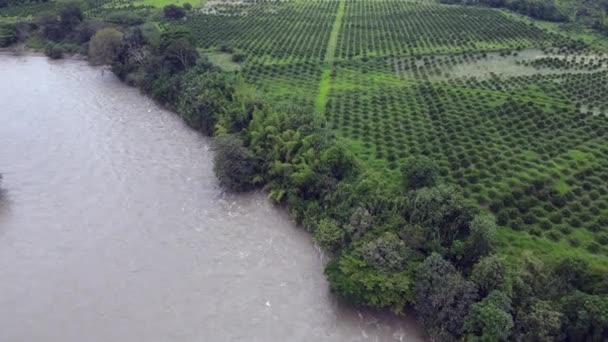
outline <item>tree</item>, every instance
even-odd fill
[[[494,216],[490,214],[480,214],[474,217],[470,225],[470,231],[465,243],[463,259],[465,267],[469,267],[480,258],[494,252],[496,248],[497,240],[496,234],[497,232],[497,226]]]
[[[561,335],[562,313],[557,309],[548,301],[543,301],[537,300],[528,310],[518,313],[515,325],[515,339],[521,341],[531,341],[546,342],[562,340]]]
[[[115,28],[103,28],[95,33],[91,39],[89,46],[89,57],[92,64],[97,65],[107,65],[112,63],[116,57],[119,49],[122,43],[123,34]]]
[[[328,251],[334,252],[341,247],[344,241],[345,235],[345,231],[340,227],[336,221],[329,219],[325,218],[320,220],[313,234],[313,239],[324,249]]]
[[[452,187],[444,185],[440,185],[436,187],[419,189],[414,193],[412,207],[410,210],[409,216],[411,223],[418,224],[425,227],[428,235],[427,240],[434,241],[434,244],[449,248],[455,240],[460,240],[465,239],[468,235],[470,223],[473,218],[475,209],[466,205],[465,201],[461,194]]]
[[[60,20],[61,26],[66,33],[72,31],[79,23],[83,21],[84,15],[80,6],[79,2],[71,2],[64,5],[60,12]]]
[[[194,40],[189,30],[179,28],[164,32],[161,37],[161,46],[162,54],[165,66],[170,73],[175,73],[183,71],[195,65],[198,57],[198,52],[197,52],[194,44]]]
[[[436,184],[439,170],[436,164],[429,158],[424,156],[408,158],[402,168],[402,175],[407,189],[416,189],[424,187],[430,187]]]
[[[576,290],[574,293],[566,297],[561,300],[562,310],[564,317],[563,327],[565,328],[566,339],[569,341],[605,341],[606,336],[608,336],[608,296],[590,295]]]
[[[172,19],[175,20],[183,18],[186,14],[185,9],[176,5],[172,4],[168,5],[163,8],[164,17],[168,19]]]
[[[219,180],[221,185],[232,191],[238,192],[250,190],[255,186],[255,178],[259,171],[259,165],[258,161],[249,150],[242,146],[242,142],[234,136],[221,136],[215,139],[214,150],[215,150],[214,163],[214,171]]]
[[[513,319],[510,313],[511,309],[511,302],[510,298],[500,291],[495,290],[480,302],[472,305],[469,313],[466,318],[464,325],[467,333],[467,341],[474,341],[491,342],[500,341],[505,341],[510,336],[513,325]]]
[[[414,278],[414,300],[415,308],[431,337],[438,340],[453,340],[459,338],[463,332],[464,322],[470,306],[475,303],[478,297],[476,285],[470,281],[466,281],[453,265],[436,253],[432,253],[417,269]]]
[[[223,74],[212,72],[199,72],[198,67],[184,75],[177,106],[177,111],[191,127],[199,130],[208,135],[212,135],[216,124],[220,116],[227,112],[231,105],[231,96],[233,92],[233,85]]]
[[[354,249],[348,253],[341,254],[337,259],[329,263],[325,271],[330,285],[331,290],[348,299],[353,303],[357,305],[363,305],[375,308],[381,309],[390,307],[395,313],[400,313],[405,305],[412,300],[412,282],[410,273],[406,271],[400,272],[382,272],[367,265],[360,254],[358,249]]]
[[[500,290],[502,291],[507,290],[507,278],[508,276],[506,266],[502,258],[496,255],[490,255],[480,259],[473,267],[471,274],[470,279],[477,284],[482,295],[485,296],[495,290]]]
[[[564,293],[573,291],[574,289],[585,290],[586,286],[588,285],[591,278],[591,274],[589,270],[587,261],[580,259],[568,258],[563,259],[553,270],[553,275],[559,284],[558,286]]]
[[[365,244],[362,249],[362,253],[366,262],[370,265],[378,269],[386,271],[402,271],[408,260],[409,252],[404,242],[395,234],[391,232],[387,232],[376,239]]]
[[[59,41],[64,38],[66,34],[60,23],[54,15],[45,15],[37,18],[37,26],[39,27],[41,35],[45,38],[54,41]]]
[[[63,48],[60,45],[52,43],[48,43],[45,47],[45,55],[52,59],[59,59],[63,58],[64,52]]]
[[[17,42],[17,30],[15,26],[13,25],[0,25],[0,48],[5,47],[7,47]]]
[[[188,11],[192,10],[193,7],[192,6],[190,3],[184,3],[182,7],[184,8],[184,10]]]

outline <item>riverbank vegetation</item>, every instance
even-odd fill
[[[133,2],[50,3],[54,10],[2,25],[0,40],[61,48],[63,52],[87,53],[93,62],[110,64],[114,74],[180,115],[191,128],[216,137],[215,171],[222,186],[237,192],[262,187],[272,201],[286,205],[295,221],[311,232],[315,242],[334,257],[325,270],[332,291],[354,303],[401,313],[406,306],[413,306],[433,340],[602,341],[608,334],[608,150],[608,51],[522,18],[489,7],[446,5],[428,1],[365,0],[295,1],[283,2],[246,2],[152,8]],[[232,56],[230,69],[207,56]],[[32,4],[7,6],[12,17]]]

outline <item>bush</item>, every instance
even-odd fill
[[[95,34],[91,39],[89,47],[89,54],[90,62],[95,65],[107,65],[113,62],[121,45],[123,34],[114,28],[103,28],[95,33]]]
[[[399,271],[403,269],[407,262],[409,252],[405,244],[395,233],[388,232],[377,238],[367,243],[363,246],[362,251],[365,260],[368,264],[381,270],[390,271]]]
[[[64,54],[64,50],[60,45],[54,44],[47,44],[45,48],[45,55],[52,59],[59,59],[63,58]]]
[[[134,26],[143,24],[145,22],[145,18],[135,12],[119,11],[111,14],[107,16],[106,21],[112,23],[123,26]]]
[[[355,304],[369,306],[379,309],[386,308],[390,308],[395,312],[400,313],[404,306],[412,300],[412,282],[408,272],[380,272],[368,266],[361,256],[355,251],[351,253],[342,255],[336,260],[330,263],[325,271],[332,291],[348,299]]]
[[[424,187],[430,187],[435,185],[439,174],[439,169],[433,161],[427,157],[423,156],[413,158],[409,158],[404,164],[402,168],[402,173],[407,189],[416,189]]]
[[[236,63],[240,63],[244,61],[246,57],[244,54],[240,53],[235,53],[232,57],[232,61]]]
[[[17,30],[15,26],[13,25],[0,25],[0,48],[7,47],[17,42]]]
[[[344,242],[345,236],[345,231],[340,227],[336,221],[329,219],[321,219],[316,228],[313,234],[313,239],[324,249],[331,252],[335,252],[341,247]]]
[[[170,19],[177,20],[182,18],[185,17],[186,13],[184,9],[184,8],[178,6],[173,4],[169,5],[168,5],[163,8],[164,17],[168,19]]]
[[[214,148],[215,152],[214,163],[214,171],[219,180],[221,185],[231,191],[240,192],[250,190],[255,186],[255,178],[259,171],[259,163],[252,153],[244,147],[239,139],[233,136],[220,136],[215,141]]]

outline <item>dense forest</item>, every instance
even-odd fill
[[[96,7],[89,3],[65,3],[32,13],[28,20],[6,20],[0,27],[0,46],[25,43],[56,59],[73,52],[87,55],[92,64],[109,65],[116,76],[177,113],[192,128],[215,138],[215,172],[223,187],[235,192],[263,189],[272,201],[287,207],[294,221],[312,233],[314,241],[333,257],[325,270],[332,292],[356,304],[401,313],[411,305],[433,341],[604,341],[608,336],[608,292],[606,196],[605,141],[607,133],[605,55],[584,41],[525,24],[488,7],[503,7],[535,18],[560,22],[572,19],[553,2],[530,0],[492,0],[449,5],[387,1],[260,3],[260,16],[235,14],[243,8],[229,6],[217,8],[210,16],[195,6],[169,4],[160,10],[149,7]],[[459,66],[496,60],[533,75],[470,77],[445,76]],[[428,14],[418,26],[395,31],[387,41],[381,39],[392,26],[361,24],[362,12],[378,22],[396,22]],[[291,30],[269,26],[264,33],[282,44],[266,41],[259,29],[272,20],[292,20],[302,25]],[[541,58],[523,59],[527,48],[547,51]],[[286,8],[283,19],[274,17],[265,5]],[[6,3],[9,9],[31,8],[32,3]],[[218,56],[231,56],[222,64],[211,60]],[[583,108],[591,108],[597,111],[583,114]],[[257,40],[250,45],[240,39]],[[480,22],[468,23],[473,15]]]

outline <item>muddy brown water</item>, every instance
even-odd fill
[[[262,193],[231,196],[222,192],[213,174],[210,141],[185,126],[177,116],[162,109],[134,89],[122,85],[113,75],[79,61],[51,61],[39,56],[0,56],[0,171],[4,175],[0,205],[0,341],[160,341],[422,341],[424,336],[413,320],[355,308],[340,302],[330,293],[323,274],[324,256],[314,246],[308,234],[292,224],[284,211],[271,205]]]

